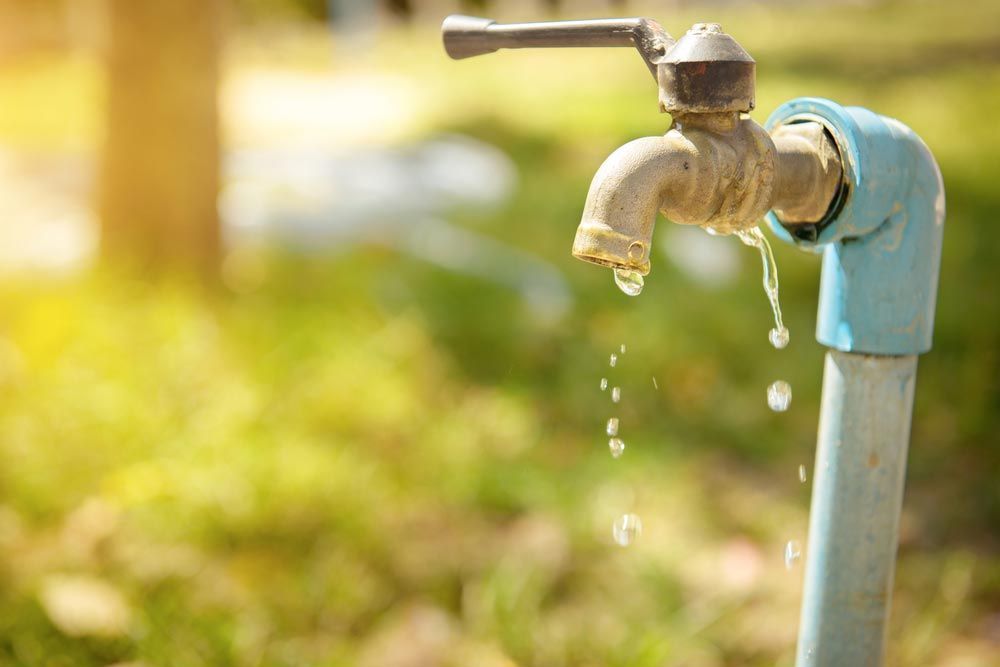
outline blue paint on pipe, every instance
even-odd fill
[[[824,99],[800,98],[778,108],[765,124],[770,129],[785,123],[817,121],[823,124],[839,148],[844,175],[841,193],[812,240],[798,239],[770,212],[767,221],[777,237],[808,250],[824,252],[816,340],[832,349],[826,361],[797,657],[797,667],[879,667],[884,663],[886,625],[889,612],[918,354],[931,348],[944,218],[944,193],[939,169],[925,144],[904,124],[858,107],[846,108]]]
[[[793,237],[771,211],[766,219],[777,237],[806,249],[824,252],[816,340],[837,350],[870,354],[899,355],[926,353],[931,347],[944,218],[944,194],[940,171],[923,141],[902,123],[858,107],[845,107],[821,98],[798,98],[779,107],[767,121],[766,128],[802,121],[822,122],[838,145],[844,170],[844,198],[828,215],[814,242]]]
[[[832,351],[827,353],[806,556],[806,567],[796,664],[800,667],[880,667],[883,663],[904,482],[917,356],[872,356]]]

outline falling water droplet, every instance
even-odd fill
[[[620,346],[620,352],[623,356],[626,352],[626,346],[623,342]]]
[[[601,392],[606,390],[608,386],[608,382],[607,378],[601,378],[600,385]]]
[[[772,328],[769,333],[769,341],[775,349],[784,349],[789,344],[790,334],[788,329],[784,327],[781,328]]]
[[[652,377],[652,381],[654,388],[658,390],[658,384],[656,378],[654,377],[656,376]]]
[[[616,386],[612,388],[611,394],[611,398],[612,402],[617,403],[620,401],[621,395],[621,388]]]
[[[611,367],[615,367],[617,363],[618,359],[618,355],[616,353],[612,353],[610,356],[609,364]]]
[[[606,431],[607,435],[611,436],[615,436],[618,434],[619,426],[619,418],[613,417],[608,419],[606,427]]]
[[[644,285],[644,280],[642,275],[637,272],[624,269],[614,269],[614,281],[621,291],[630,296],[636,296],[641,293]]]
[[[805,483],[807,480],[807,474],[805,465],[800,464],[798,470],[798,475],[800,483]]]
[[[790,570],[797,565],[801,557],[801,547],[798,541],[794,540],[791,540],[786,543],[784,551],[784,561],[786,569]]]
[[[642,521],[637,515],[630,513],[621,516],[614,522],[612,532],[614,540],[619,546],[626,547],[630,545],[642,534]]]
[[[767,389],[767,401],[771,410],[777,412],[783,412],[787,410],[792,400],[792,393],[790,385],[786,381],[779,380],[772,383]]]
[[[775,327],[768,336],[772,345],[778,349],[784,348],[788,342],[789,334],[783,323],[779,299],[779,289],[777,269],[772,250],[767,239],[759,227],[754,227],[749,229],[737,231],[736,235],[745,245],[757,248],[761,257],[763,268],[763,286],[772,308],[775,321]]]
[[[625,442],[620,438],[614,437],[609,440],[608,444],[612,457],[616,459],[621,457],[625,448]]]

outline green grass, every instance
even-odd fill
[[[818,273],[816,258],[777,246],[782,299],[794,342],[780,354],[765,343],[770,317],[753,254],[746,249],[739,284],[707,292],[660,259],[639,299],[622,297],[605,272],[568,259],[568,248],[592,172],[610,150],[632,137],[664,131],[648,75],[633,53],[514,53],[463,63],[447,62],[428,28],[396,43],[407,59],[386,54],[367,64],[422,84],[421,132],[464,131],[499,145],[513,156],[522,174],[517,196],[499,211],[458,213],[458,220],[555,262],[571,283],[577,306],[558,326],[534,321],[515,294],[380,250],[363,248],[334,258],[264,257],[264,283],[246,294],[205,294],[182,283],[154,284],[99,273],[73,281],[5,279],[0,298],[0,665],[302,665],[747,666],[792,664],[801,572],[786,573],[780,558],[784,540],[805,537],[809,488],[797,482],[798,463],[812,464],[823,352],[812,340]],[[892,628],[891,665],[982,665],[996,649],[996,607],[1000,599],[998,461],[998,244],[993,241],[999,132],[994,121],[1000,98],[1000,16],[993,2],[959,6],[930,3],[823,8],[710,10],[758,58],[759,118],[790,96],[821,94],[898,117],[922,134],[942,164],[950,206],[934,350],[921,364]],[[95,145],[93,97],[71,91],[99,89],[94,68],[54,59],[0,71],[0,135],[6,143],[45,149]],[[39,595],[54,574],[83,574],[112,584],[132,612],[124,635],[73,637],[55,626]],[[243,34],[232,57],[233,68],[275,62],[307,72],[327,55],[313,35],[263,46]],[[618,410],[628,452],[612,462],[601,436],[609,405],[597,387],[611,351],[624,341],[629,349],[614,373],[626,396]],[[647,528],[632,550],[613,547],[608,526],[615,513],[633,508]],[[764,387],[778,376],[790,381],[796,395],[790,412],[778,416],[765,409]],[[62,112],[29,113],[50,95],[67,103]],[[694,18],[663,16],[675,33]]]

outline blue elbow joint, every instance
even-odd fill
[[[924,142],[904,124],[859,107],[844,107],[821,98],[798,98],[778,107],[765,124],[769,131],[782,124],[810,121],[821,123],[836,143],[842,161],[843,179],[840,191],[823,220],[813,225],[783,225],[772,210],[766,219],[776,236],[801,248],[824,253],[816,339],[822,344],[841,351],[881,355],[907,355],[924,353],[931,349],[945,210],[943,185],[939,169]]]

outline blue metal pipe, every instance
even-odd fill
[[[831,348],[826,361],[796,666],[877,667],[883,664],[910,427],[917,357],[931,348],[944,218],[944,193],[940,173],[926,145],[905,125],[860,108],[845,108],[827,100],[803,97],[781,106],[769,119],[766,127],[809,120],[823,123],[840,150],[845,177],[841,196],[812,239],[801,239],[770,213],[767,221],[778,237],[809,250],[824,252],[816,339]]]
[[[824,252],[816,340],[840,351],[890,355],[919,354],[929,351],[931,345],[944,219],[944,191],[939,169],[923,141],[902,123],[858,107],[844,107],[820,98],[798,98],[779,107],[764,125],[770,130],[778,125],[812,120],[824,124],[839,148],[844,174],[844,192],[838,204],[820,224],[816,240],[804,240],[791,233],[771,211],[766,219],[777,237],[808,250]]]
[[[885,635],[893,577],[917,360],[917,356],[875,356],[829,351],[826,360],[807,549],[807,562],[797,650],[797,665],[868,667],[883,664]]]

